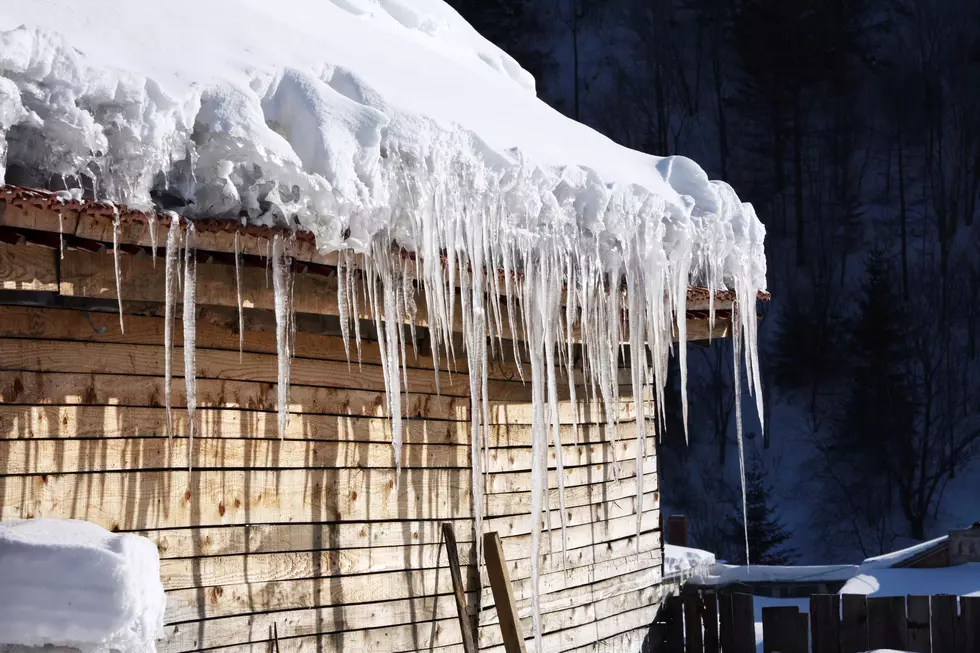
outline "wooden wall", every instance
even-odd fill
[[[454,523],[482,651],[502,650],[490,589],[480,587],[474,559],[470,485],[469,400],[465,374],[443,375],[438,395],[429,358],[410,361],[407,436],[397,490],[378,349],[366,342],[361,365],[348,365],[340,337],[299,332],[290,394],[293,416],[284,440],[277,435],[275,335],[261,319],[250,323],[242,359],[226,310],[201,306],[197,334],[198,433],[190,456],[179,321],[173,363],[174,439],[165,433],[163,319],[134,301],[126,309],[152,315],[126,315],[124,335],[114,313],[51,307],[0,306],[0,519],[47,517],[86,519],[112,530],[138,532],[158,544],[168,602],[163,653],[205,649],[268,652],[274,627],[283,652],[462,650],[439,523]],[[563,426],[569,555],[562,566],[557,496],[552,496],[552,537],[545,535],[542,598],[546,651],[636,651],[659,602],[661,547],[653,439],[647,447],[647,492],[639,504],[634,496],[636,440],[628,423],[619,430],[620,479],[612,475],[613,450],[598,407],[580,411],[589,425],[578,430]],[[493,405],[486,529],[500,531],[522,617],[530,616],[530,392],[509,366],[500,364],[491,375]],[[87,283],[105,297],[112,256],[69,251],[62,262],[53,250],[0,244],[0,275],[5,290],[71,295]],[[124,267],[147,266],[148,260],[123,256]],[[643,531],[636,551],[636,511],[642,512]],[[76,271],[95,256],[98,273]],[[0,304],[16,301],[0,289]],[[562,421],[571,422],[571,409],[566,404]],[[141,285],[131,275],[123,289]]]

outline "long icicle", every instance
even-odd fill
[[[289,388],[291,380],[291,346],[290,285],[291,261],[286,250],[286,240],[284,236],[277,234],[273,237],[271,261],[275,308],[278,371],[277,384],[277,400],[279,436],[284,438],[289,422]]]
[[[119,239],[120,217],[118,209],[114,209],[113,230],[113,247],[114,267],[119,321],[121,333],[125,335],[125,329],[123,315],[121,276],[119,248]]]
[[[241,260],[239,240],[239,234],[236,229],[234,240],[235,269],[236,281],[237,308],[238,316],[239,346],[240,364],[243,360],[244,326],[241,275]]]
[[[184,255],[183,322],[184,371],[188,420],[188,471],[192,471],[193,453],[193,440],[195,432],[196,392],[196,289],[197,267],[196,233],[193,222],[187,222]]]
[[[165,348],[165,374],[164,387],[166,414],[166,422],[168,438],[173,439],[173,424],[171,403],[171,395],[175,313],[178,270],[178,261],[181,229],[179,223],[179,217],[174,217],[171,221],[168,232],[165,255],[165,326],[164,340]]]

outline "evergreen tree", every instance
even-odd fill
[[[757,565],[792,565],[797,556],[796,550],[786,545],[790,538],[790,534],[780,520],[771,499],[772,488],[765,482],[765,470],[758,460],[752,462],[746,472],[746,491],[750,564]],[[729,519],[729,529],[733,540],[740,543],[744,541],[745,533],[741,508],[736,516]],[[738,546],[739,555],[738,562],[745,565],[744,547]]]

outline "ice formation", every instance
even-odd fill
[[[655,399],[653,415],[637,400],[637,506],[642,503],[643,444],[663,418],[663,391],[673,339],[686,339],[686,293],[689,283],[735,290],[737,358],[762,416],[754,306],[756,292],[765,289],[764,229],[751,207],[685,157],[658,158],[630,150],[555,112],[535,97],[533,80],[514,60],[481,37],[441,0],[173,0],[162,13],[156,5],[122,0],[94,0],[80,13],[72,0],[0,0],[0,171],[6,158],[8,177],[39,171],[118,202],[178,210],[187,217],[224,217],[311,231],[323,251],[339,251],[337,290],[345,346],[350,353],[350,325],[360,360],[359,317],[367,313],[376,320],[396,462],[400,463],[406,352],[417,325],[428,329],[434,367],[451,371],[458,354],[467,356],[471,401],[474,517],[482,529],[484,459],[490,406],[488,364],[511,339],[514,359],[529,363],[534,407],[532,510],[535,516],[547,508],[547,446],[560,453],[557,401],[561,390],[604,402],[611,437],[617,434],[620,357],[631,364],[631,396]],[[292,353],[291,279],[281,236],[266,257],[276,295],[280,430],[288,418],[289,357]],[[185,255],[184,310],[185,383],[192,430],[194,408],[194,257]],[[170,425],[170,362],[181,244],[172,227],[167,242],[167,406]],[[687,380],[685,346],[677,347],[683,381]],[[541,543],[540,520],[533,518],[532,547]],[[532,584],[537,585],[538,563],[532,555]],[[581,362],[575,363],[573,343],[581,343]],[[463,352],[458,351],[452,335],[461,331]],[[185,248],[193,250],[193,229],[189,226]],[[570,382],[575,372],[584,380],[578,390]],[[540,619],[535,608],[535,636],[540,639]]]
[[[152,541],[132,534],[114,534],[94,524],[72,520],[33,519],[0,522],[0,637],[0,649],[4,644],[27,647],[73,647],[89,653],[153,653],[157,636],[162,635],[165,595],[160,579],[159,555]]]

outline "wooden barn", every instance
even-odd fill
[[[465,356],[452,362],[457,374],[442,372],[438,389],[425,341],[424,305],[418,320],[420,353],[406,360],[405,438],[398,484],[376,335],[365,323],[360,364],[348,361],[338,327],[336,259],[317,253],[311,239],[297,234],[293,250],[294,334],[288,428],[281,439],[277,423],[277,350],[273,292],[266,267],[271,231],[219,222],[197,221],[196,435],[189,461],[181,328],[176,329],[172,387],[173,437],[167,437],[164,382],[164,261],[151,253],[165,242],[171,218],[60,198],[44,191],[8,186],[0,189],[0,513],[3,519],[43,517],[86,519],[113,531],[137,532],[157,543],[167,595],[166,638],[157,645],[161,653],[207,650],[244,652],[355,651],[464,651],[441,524],[450,523],[457,537],[467,608],[481,651],[504,650],[491,588],[479,582],[471,491],[470,405]],[[646,440],[644,494],[637,498],[633,402],[623,369],[620,437],[613,452],[602,404],[579,404],[577,429],[567,399],[561,411],[568,546],[564,565],[557,527],[543,537],[540,584],[543,639],[546,651],[637,651],[659,607],[662,558],[655,438]],[[512,362],[497,360],[489,373],[490,416],[483,531],[499,533],[525,635],[530,634],[530,541],[531,391]],[[707,292],[693,288],[688,293],[687,338],[725,337],[730,323],[731,297],[716,298],[717,320],[709,332]],[[239,248],[245,348],[240,355],[235,247]],[[125,333],[120,330],[115,266],[118,261]],[[554,452],[548,486],[555,492]]]

